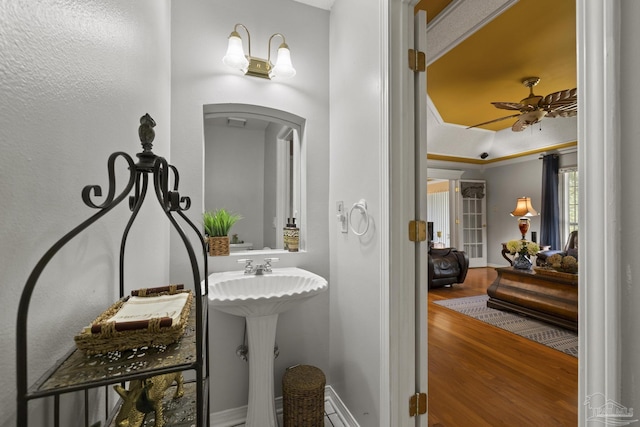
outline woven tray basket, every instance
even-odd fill
[[[177,341],[184,333],[190,313],[193,297],[192,291],[178,290],[178,285],[171,285],[167,287],[151,289],[140,289],[132,292],[132,294],[141,297],[152,297],[162,295],[171,295],[179,293],[188,293],[187,299],[182,309],[178,322],[174,322],[169,326],[161,326],[160,318],[150,319],[146,328],[121,331],[116,330],[115,322],[104,322],[119,311],[122,306],[130,297],[126,297],[116,302],[93,321],[90,327],[86,328],[74,337],[77,347],[89,355],[106,353],[112,351],[122,351],[146,346],[161,345],[167,345]],[[96,326],[100,326],[100,333],[95,333],[90,330]]]
[[[326,380],[324,373],[317,367],[306,365],[299,365],[288,369],[283,376],[283,422],[284,427],[324,427],[324,391]]]

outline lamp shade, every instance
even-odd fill
[[[227,51],[223,59],[223,63],[227,66],[245,71],[249,65],[249,61],[245,55],[242,44],[242,40],[237,32],[233,31],[228,39],[228,46]]]
[[[271,70],[269,75],[272,79],[274,77],[279,78],[290,78],[296,75],[296,71],[292,64],[291,59],[290,52],[288,47],[286,43],[282,43],[278,48],[277,59],[275,64]]]
[[[537,216],[538,214],[536,210],[532,206],[530,197],[522,197],[518,198],[516,207],[511,213],[512,216],[524,217]]]

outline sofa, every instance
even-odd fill
[[[546,264],[547,258],[555,254],[560,254],[564,256],[570,255],[578,259],[578,231],[577,230],[570,232],[567,242],[562,250],[549,250],[541,251],[536,254],[536,266],[545,266]]]
[[[429,289],[437,288],[458,283],[463,283],[466,277],[468,271],[469,263],[468,255],[463,251],[459,251],[455,248],[430,248],[428,256],[428,283]]]

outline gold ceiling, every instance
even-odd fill
[[[459,44],[428,67],[427,74],[427,92],[445,123],[469,126],[514,114],[518,111],[496,109],[490,102],[518,102],[529,95],[529,89],[522,85],[522,79],[533,76],[540,76],[540,82],[533,90],[536,95],[545,96],[550,93],[577,87],[576,54],[576,0],[521,0]],[[421,0],[415,8],[427,10],[428,22],[450,4],[452,0]],[[516,119],[512,118],[481,127],[492,130],[509,129]],[[562,118],[549,118],[542,120],[562,120]]]

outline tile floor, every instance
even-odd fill
[[[324,421],[325,427],[347,427],[341,420],[339,416],[330,401],[326,400],[325,403],[325,416]],[[283,426],[283,417],[282,413],[278,413],[278,422],[279,426]],[[233,427],[242,427],[246,424],[239,424]]]

